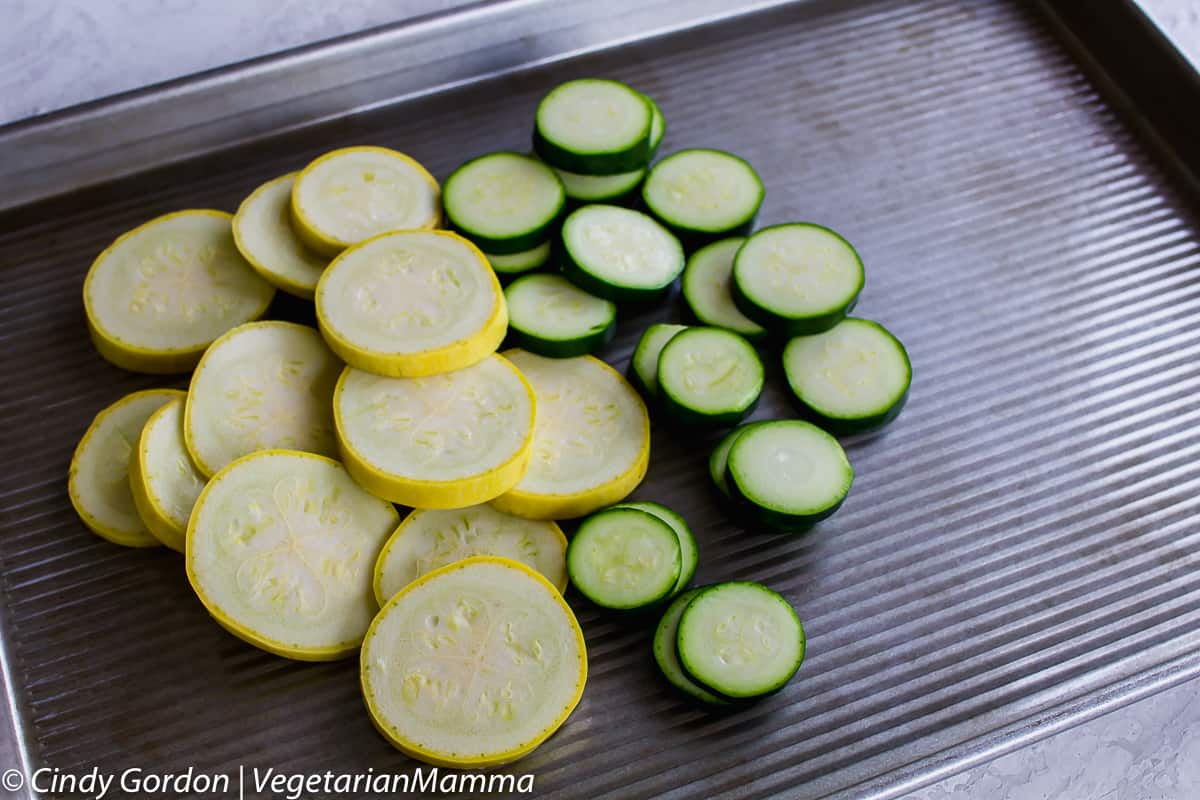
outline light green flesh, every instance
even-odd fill
[[[729,230],[745,222],[754,215],[763,198],[762,185],[757,175],[749,165],[740,159],[720,151],[704,150],[688,150],[671,155],[658,163],[647,178],[644,193],[647,203],[658,217],[678,226],[694,230],[711,231]]]
[[[645,176],[647,170],[643,169],[630,172],[603,176],[587,175],[569,172],[554,168],[565,187],[567,196],[575,200],[584,202],[603,201],[624,196],[633,190]]]
[[[596,205],[582,208],[571,214],[564,224],[562,234],[565,245],[577,263],[595,277],[613,285],[637,289],[655,289],[665,286],[675,279],[682,270],[684,259],[682,246],[672,234],[646,215],[616,206]]]
[[[613,508],[631,508],[651,514],[669,525],[677,536],[680,548],[680,574],[672,594],[677,594],[686,588],[694,576],[698,561],[697,544],[695,538],[683,517],[670,509],[654,502],[637,501],[618,504]]]
[[[510,325],[519,330],[537,337],[558,341],[577,339],[604,329],[615,319],[616,307],[612,302],[594,296],[576,287],[560,275],[528,275],[514,282],[505,292],[509,313]]]
[[[677,640],[681,659],[690,674],[712,688],[730,697],[753,697],[778,689],[793,675],[804,651],[803,631],[793,609],[783,598],[765,588],[750,584],[728,583],[704,590],[685,609],[680,620]]]
[[[709,464],[710,476],[717,488],[726,496],[730,496],[730,489],[727,482],[727,467],[729,451],[738,437],[751,427],[766,424],[766,421],[757,421],[744,424],[728,432],[717,444],[710,455]]]
[[[750,237],[738,252],[735,267],[735,279],[745,295],[756,305],[786,317],[811,316],[846,307],[862,287],[863,269],[856,253],[844,240],[824,228],[805,224],[792,224],[763,229]]]
[[[735,334],[713,328],[694,328],[672,339],[663,349],[659,359],[659,385],[678,403],[694,411],[705,413],[717,413],[745,408],[757,398],[763,383],[763,367],[756,353],[748,343]]]
[[[499,274],[515,274],[539,268],[549,261],[551,254],[551,242],[547,241],[531,249],[517,253],[501,255],[485,254],[494,271]]]
[[[655,602],[669,595],[678,581],[681,567],[679,539],[669,524],[648,513],[631,509],[612,509],[589,518],[576,533],[568,552],[568,570],[572,583],[588,598],[603,606],[620,609],[635,609]]]
[[[544,98],[537,111],[537,125],[544,138],[567,150],[581,154],[616,152],[630,149],[646,136],[652,122],[652,109],[637,92],[617,82],[601,80],[578,80],[561,84]]]
[[[632,358],[633,368],[643,384],[651,394],[658,394],[658,361],[662,350],[673,337],[688,327],[688,326],[662,323],[652,325],[645,330]]]
[[[392,599],[379,614],[364,643],[361,658],[363,692],[377,724],[397,738],[432,753],[462,760],[516,758],[560,724],[577,700],[586,669],[586,655],[574,619],[553,588],[511,565],[485,560],[462,561]]]
[[[897,341],[873,323],[851,318],[843,321],[830,330],[821,334],[791,339],[783,353],[784,368],[793,389],[804,402],[829,417],[851,419],[883,414],[900,400],[909,387],[911,372],[907,357]]]
[[[564,199],[563,187],[550,168],[530,156],[508,153],[498,153],[475,160],[462,167],[446,183],[444,190],[444,203],[455,224],[475,234],[500,238],[524,235],[545,225],[558,213]]]
[[[786,513],[811,514],[825,510],[845,496],[853,477],[853,472],[841,446],[835,438],[813,425],[800,421],[787,421],[758,426],[747,430],[734,441],[728,456],[729,471],[741,492],[757,504]]]
[[[704,324],[727,329],[750,337],[764,334],[764,329],[741,312],[733,302],[731,294],[731,283],[734,256],[745,239],[736,237],[716,242],[697,251],[689,259],[682,278],[682,289],[685,299],[696,318]]]
[[[679,659],[676,645],[679,622],[684,610],[702,589],[693,589],[678,596],[667,609],[660,621],[655,633],[654,646],[656,660],[664,676],[671,684],[685,693],[704,702],[715,705],[727,705],[729,701],[716,695],[693,681],[685,674]]]

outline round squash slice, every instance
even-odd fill
[[[485,256],[471,243],[451,232],[400,232],[381,235],[341,254],[327,269],[317,287],[315,302],[320,329],[333,349],[347,363],[367,372],[396,377],[421,377],[464,368],[495,352],[505,335],[508,319],[501,287]]]
[[[189,581],[206,609],[228,631],[263,650],[297,660],[331,660],[351,655],[357,650],[377,608],[372,589],[372,572],[378,553],[399,519],[394,507],[359,488],[338,461],[299,451],[267,450],[240,458],[215,475],[196,502],[187,533],[186,562]]]
[[[549,580],[562,592],[567,582],[565,559],[567,541],[561,529],[554,522],[528,520],[501,513],[485,504],[451,510],[414,510],[408,515],[385,545],[375,568],[374,583],[376,597],[381,606],[405,586],[428,572],[469,557],[490,555],[508,558],[533,568]]]
[[[290,201],[293,186],[298,173],[291,173],[262,184],[243,201],[233,219],[233,233],[238,249],[254,269],[267,281],[278,288],[300,298],[311,300],[317,283],[329,259],[306,248],[292,228]]]
[[[378,496],[415,508],[461,508],[490,500],[514,487],[527,469],[533,440],[535,409],[533,391],[512,363],[495,354],[469,368],[424,378],[387,378],[347,367],[339,379],[333,403],[338,439],[346,467],[359,483]]]
[[[334,386],[342,366],[315,330],[307,326],[277,321],[266,321],[243,325],[220,338],[205,354],[192,377],[185,412],[185,441],[196,466],[206,475],[211,475],[240,456],[259,450],[282,448],[331,456],[337,454],[331,404]]]
[[[622,500],[637,487],[645,475],[650,458],[649,419],[643,400],[622,376],[605,363],[590,356],[561,359],[547,358],[518,350],[504,353],[532,385],[538,407],[532,455],[527,473],[513,489],[492,502],[495,509],[530,519],[564,519],[578,517]]]
[[[72,504],[84,523],[92,532],[114,543],[131,547],[151,547],[161,544],[147,528],[138,513],[130,487],[129,469],[132,455],[147,419],[166,403],[183,398],[184,392],[171,389],[155,389],[127,395],[98,413],[77,446],[69,468],[68,491]]]
[[[161,216],[119,237],[95,259],[85,279],[83,297],[91,337],[100,354],[115,365],[134,371],[153,373],[185,372],[195,366],[206,348],[223,333],[236,326],[263,316],[276,290],[255,272],[235,247],[230,215],[221,211],[191,210]]]
[[[541,575],[516,562],[496,557],[477,557],[460,561],[427,574],[404,588],[387,603],[371,625],[363,644],[360,669],[365,702],[376,727],[392,744],[410,756],[438,766],[477,768],[509,763],[529,754],[562,725],[579,701],[586,681],[587,657],[582,631],[557,589]]]
[[[186,448],[183,432],[183,422],[185,398],[181,393],[156,411],[146,422],[130,460],[129,482],[137,512],[152,535],[165,545],[179,552],[184,552],[187,524],[196,500],[207,481],[194,464]]]

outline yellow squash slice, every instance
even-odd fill
[[[179,396],[163,405],[146,421],[130,459],[129,482],[137,512],[151,534],[163,544],[179,552],[184,551],[187,524],[196,500],[207,481],[196,467],[186,449],[183,432],[185,395],[180,391]]]
[[[317,331],[310,327],[277,320],[246,324],[221,337],[203,356],[192,378],[185,410],[184,432],[188,450],[200,472],[210,476],[230,462],[250,452],[275,448],[306,451],[329,456],[336,454],[331,398],[342,365],[328,348]]]
[[[590,356],[562,359],[546,358],[518,350],[504,353],[525,376],[533,388],[537,404],[537,418],[529,470],[513,489],[492,502],[494,509],[532,519],[567,519],[581,516],[624,499],[644,478],[649,462],[649,417],[642,399],[621,375],[603,362]]]
[[[387,378],[347,367],[339,379],[333,404],[339,446],[347,468],[357,481],[377,496],[416,508],[455,509],[486,502],[511,489],[520,480],[528,465],[533,439],[535,408],[534,392],[513,364],[496,354],[468,368],[425,378]]]
[[[448,231],[386,233],[348,250],[330,263],[318,285],[315,298],[319,327],[333,350],[349,365],[368,372],[395,377],[421,377],[462,369],[495,352],[507,331],[507,311],[500,285],[485,256],[470,242]]]
[[[315,454],[271,449],[240,458],[215,475],[196,502],[187,533],[186,562],[189,582],[210,614],[232,634],[268,652],[300,660],[331,660],[352,655],[358,648],[376,610],[372,586],[373,564],[399,517],[393,506],[361,489],[338,462]]]
[[[138,513],[130,487],[129,470],[132,456],[146,421],[166,403],[183,398],[184,392],[171,389],[156,389],[137,392],[127,395],[98,413],[77,446],[69,468],[68,491],[73,506],[87,527],[96,534],[114,543],[131,547],[152,547],[161,544],[147,528]]]
[[[375,566],[374,591],[381,606],[405,586],[428,572],[466,558],[477,556],[498,556],[520,562],[539,572],[561,591],[565,589],[567,581],[565,558],[567,541],[561,529],[554,522],[528,520],[501,513],[485,504],[451,510],[414,510],[408,515],[385,545]]]
[[[257,274],[237,250],[232,233],[231,215],[220,211],[188,210],[159,217],[119,237],[95,259],[85,279],[83,297],[91,338],[102,356],[120,368],[158,374],[184,372],[194,367],[207,347],[222,334],[236,326],[263,316],[274,294],[274,287]]]
[[[256,271],[266,280],[277,288],[303,299],[312,300],[317,282],[330,259],[306,248],[292,228],[290,201],[293,186],[298,173],[291,173],[262,184],[243,201],[233,219],[233,233],[239,251]]]
[[[307,247],[331,258],[348,247],[389,231],[434,229],[441,223],[441,192],[437,182],[421,164],[405,154],[382,147],[359,146],[334,150],[319,157],[304,168],[296,179],[291,196],[291,211],[294,230]]]
[[[411,582],[387,603],[371,625],[363,644],[360,669],[364,700],[377,729],[397,748],[414,758],[442,767],[479,768],[509,763],[527,755],[561,726],[579,702],[588,675],[585,642],[575,617],[555,587],[541,575],[522,564],[504,558],[476,557],[451,564]]]

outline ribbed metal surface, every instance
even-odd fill
[[[859,477],[843,511],[806,536],[774,536],[739,528],[721,516],[707,490],[704,443],[657,431],[649,479],[637,493],[683,510],[701,541],[700,581],[753,577],[791,597],[809,632],[809,658],[783,693],[736,714],[716,716],[682,703],[658,680],[648,652],[650,622],[615,620],[575,603],[588,638],[592,671],[584,701],[561,732],[512,771],[534,771],[540,797],[889,796],[963,762],[1162,682],[1200,671],[1200,399],[1200,259],[1195,220],[1169,175],[1147,155],[1034,12],[1018,4],[920,0],[913,2],[810,3],[379,111],[279,143],[185,168],[72,213],[1,234],[0,416],[4,427],[0,560],[9,663],[31,763],[71,771],[91,767],[235,772],[239,764],[289,771],[404,771],[414,766],[376,737],[360,705],[354,664],[298,665],[257,652],[212,625],[186,587],[181,560],[172,553],[124,551],[91,537],[74,518],[64,491],[68,456],[94,411],[127,391],[156,383],[106,366],[87,343],[80,300],[81,279],[92,256],[119,232],[159,212],[191,205],[232,209],[252,186],[332,146],[367,141],[406,149],[443,177],[460,161],[491,148],[524,148],[536,98],[558,80],[599,73],[630,80],[658,98],[669,122],[665,151],[693,144],[727,148],[746,156],[767,178],[763,223],[805,218],[836,227],[861,249],[869,275],[859,312],[888,324],[909,346],[916,377],[910,405],[889,433],[847,445]],[[625,322],[608,356],[622,366],[644,324],[677,315],[666,308]],[[791,414],[775,374],[757,417]]]

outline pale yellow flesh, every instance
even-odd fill
[[[139,491],[149,507],[142,514],[154,535],[167,545],[178,551],[183,552],[187,525],[194,505],[206,483],[204,475],[198,470],[187,451],[184,439],[184,398],[180,397],[167,403],[152,416],[143,429],[135,459],[139,460],[138,476],[142,486],[134,488],[135,493]],[[146,515],[154,516],[155,525],[145,519]]]
[[[233,227],[238,249],[259,274],[278,288],[305,299],[311,299],[318,281],[329,259],[307,249],[292,229],[291,195],[297,173],[291,173],[262,185],[243,201],[234,218]]]

